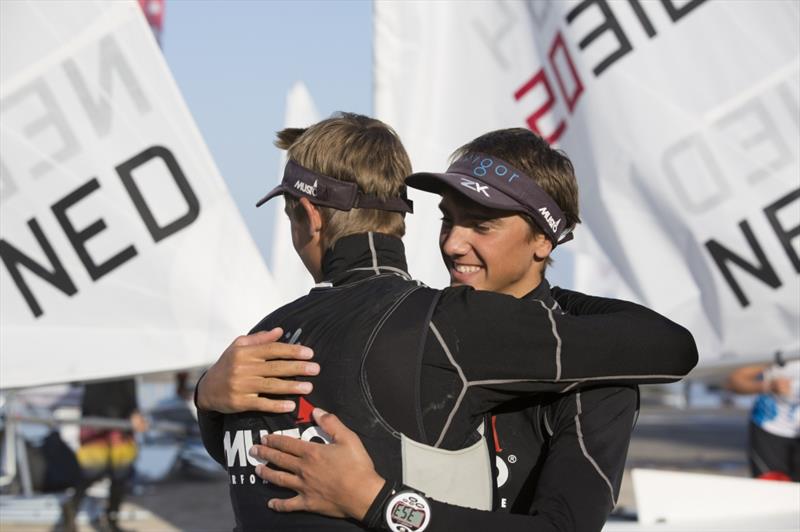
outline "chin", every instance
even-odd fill
[[[464,284],[456,280],[452,279],[451,278],[449,286],[452,287],[463,286]]]
[[[475,290],[486,290],[486,288],[484,288],[479,284],[460,281],[451,281],[451,287],[466,286],[473,288]]]

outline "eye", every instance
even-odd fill
[[[492,228],[491,224],[487,222],[479,222],[474,224],[474,230],[479,233],[483,234],[489,232]]]

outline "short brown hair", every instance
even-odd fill
[[[542,138],[531,131],[523,128],[509,128],[490,132],[480,136],[456,150],[450,157],[453,161],[469,154],[482,153],[500,158],[528,175],[555,201],[565,215],[565,226],[570,228],[580,223],[579,210],[578,187],[573,165],[564,152],[553,148]],[[537,226],[529,216],[523,214],[534,234],[543,234],[542,230]]]
[[[287,150],[288,157],[307,169],[339,180],[357,183],[360,191],[377,196],[382,199],[401,196],[404,190],[404,178],[412,172],[410,160],[399,138],[392,128],[376,119],[357,114],[340,112],[305,129],[289,128],[277,132],[276,147]],[[345,236],[373,231],[401,237],[405,234],[404,214],[382,210],[356,208],[346,211],[323,207],[318,207],[325,222],[322,237],[325,250],[332,248],[339,239]],[[298,200],[285,195],[289,215],[294,217],[303,216]]]

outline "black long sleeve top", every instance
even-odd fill
[[[486,414],[517,397],[548,393],[566,393],[593,384],[627,384],[674,381],[685,375],[698,361],[693,338],[684,328],[650,310],[628,302],[592,297],[565,290],[552,290],[557,302],[571,314],[562,314],[540,299],[522,299],[460,287],[441,291],[421,339],[416,371],[418,382],[412,386],[394,386],[392,367],[367,364],[361,378],[381,422],[417,441],[445,449],[459,449],[475,441],[475,430]],[[325,257],[323,271],[330,282],[316,290],[340,291],[306,295],[328,301],[330,305],[307,305],[303,298],[262,321],[255,331],[281,325],[279,317],[303,315],[303,331],[314,331],[316,326],[333,343],[345,340],[329,332],[337,329],[350,342],[358,342],[358,329],[352,326],[360,313],[369,312],[362,295],[349,300],[347,294],[357,294],[368,283],[396,283],[401,291],[414,281],[405,279],[405,263],[401,241],[391,237],[370,234],[344,238]],[[223,465],[231,463],[224,454],[225,417],[214,413],[200,412],[201,433],[208,452]],[[309,378],[316,386],[309,399],[312,403],[339,414],[336,403],[341,397],[334,400],[314,396],[326,379],[326,370],[318,377]],[[326,357],[326,344],[312,345],[323,368],[338,367],[335,352]],[[401,353],[389,358],[400,371],[410,363]],[[257,427],[264,413],[244,413],[250,427]],[[359,424],[358,415],[340,417],[350,426]],[[301,520],[310,518],[306,513],[291,520],[292,526],[302,528]],[[361,368],[354,367],[350,371],[357,375]],[[258,511],[269,512],[262,504]]]

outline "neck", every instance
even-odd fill
[[[542,271],[537,270],[531,270],[526,276],[517,283],[507,289],[500,292],[512,296],[519,299],[524,297],[538,287],[541,283],[543,279]]]

